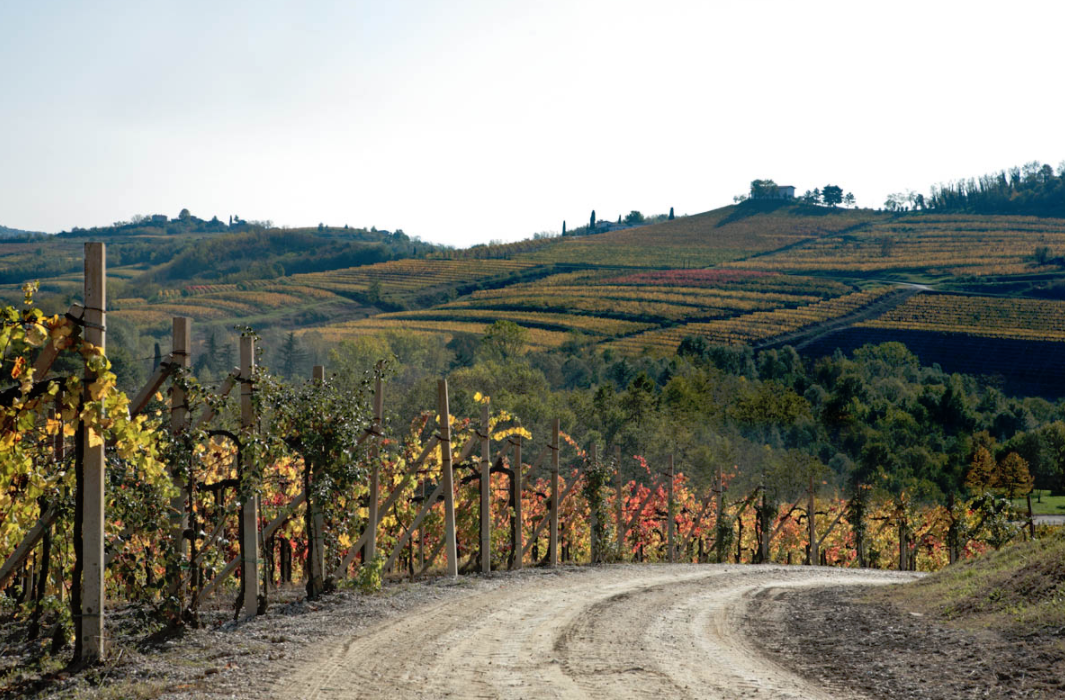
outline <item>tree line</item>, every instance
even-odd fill
[[[1065,217],[1065,161],[1055,169],[1051,165],[1033,161],[1026,164],[975,178],[964,179],[934,186],[928,198],[913,202],[914,208],[922,208],[939,212],[961,212],[977,214],[1019,214],[1054,217]]]
[[[619,445],[626,454],[642,454],[652,461],[673,453],[697,483],[710,484],[719,461],[738,468],[737,488],[784,480],[796,452],[824,467],[828,483],[841,492],[865,487],[930,503],[945,503],[993,490],[998,496],[1022,494],[1032,486],[1061,491],[1065,474],[1065,407],[1038,397],[1008,397],[991,382],[924,365],[901,343],[888,343],[818,358],[803,357],[789,347],[755,352],[750,347],[713,345],[698,338],[686,338],[672,357],[624,357],[583,345],[578,338],[551,352],[525,353],[521,328],[501,321],[480,339],[460,335],[444,346],[401,332],[343,342],[329,351],[329,366],[355,370],[382,357],[395,357],[396,376],[390,382],[390,396],[409,413],[430,400],[436,376],[449,375],[456,411],[475,410],[474,392],[491,393],[493,405],[516,415],[535,433],[547,429],[547,420],[558,415],[580,441]]]

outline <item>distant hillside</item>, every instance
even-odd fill
[[[77,276],[81,270],[83,241],[102,240],[108,244],[108,263],[113,277],[123,282],[122,296],[151,298],[166,290],[206,283],[226,284],[275,279],[289,274],[317,272],[372,264],[383,261],[419,257],[442,250],[439,246],[422,242],[403,233],[352,228],[267,229],[258,224],[237,219],[230,224],[214,219],[206,221],[192,217],[171,220],[159,215],[92,229],[73,229],[45,239],[6,238],[0,248],[0,285],[18,285],[33,278],[41,281],[43,294],[77,294],[77,284],[67,284],[67,276]]]
[[[458,250],[434,246],[397,232],[344,228],[275,229],[242,220],[149,217],[92,230],[75,229],[46,239],[0,239],[0,295],[6,303],[18,303],[22,281],[40,279],[39,302],[54,313],[80,296],[83,241],[95,239],[108,242],[109,301],[115,328],[136,329],[135,357],[148,357],[156,339],[165,345],[173,315],[194,318],[199,339],[249,325],[275,338],[292,331],[308,347],[326,354],[333,343],[397,330],[471,345],[496,321],[509,321],[526,329],[530,350],[589,347],[625,356],[670,356],[683,342],[745,344],[762,349],[798,344],[804,353],[817,354],[871,340],[905,339],[924,361],[997,378],[1007,391],[1065,396],[1065,380],[1054,368],[1053,359],[1065,333],[1065,220],[1036,217],[889,212],[816,206],[793,202],[750,201],[691,216],[579,236],[551,237]]]
[[[841,234],[890,217],[872,211],[811,206],[794,203],[748,201],[743,203],[655,224],[583,236],[551,239],[556,243],[519,258],[545,262],[585,264],[595,266],[668,268],[705,267],[735,260],[748,259],[755,254],[788,248],[832,234]]]
[[[359,229],[324,229],[259,230],[222,234],[197,240],[196,244],[186,246],[168,261],[134,280],[162,284],[177,281],[205,281],[236,282],[245,280],[277,278],[289,274],[307,273],[368,265],[389,260],[414,257],[436,250],[435,246],[412,240],[403,233],[378,232]]]
[[[27,236],[39,236],[48,235],[43,232],[30,231],[12,228],[6,226],[0,225],[0,238],[18,237]]]

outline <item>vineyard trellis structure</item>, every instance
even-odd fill
[[[605,463],[595,444],[583,449],[553,420],[547,435],[536,440],[507,413],[492,414],[490,399],[477,397],[481,410],[476,420],[460,420],[450,415],[448,381],[440,378],[434,430],[427,439],[391,440],[385,433],[384,382],[379,372],[374,380],[371,414],[355,445],[365,447],[366,477],[358,493],[332,493],[329,500],[342,504],[347,519],[327,518],[326,505],[308,480],[295,494],[282,481],[269,500],[274,516],[266,520],[262,488],[249,487],[242,478],[255,459],[251,447],[261,418],[256,413],[256,340],[250,334],[240,338],[240,364],[221,383],[213,399],[194,416],[183,377],[191,366],[193,333],[190,318],[173,318],[172,348],[128,405],[131,417],[143,413],[169,380],[169,437],[177,444],[195,433],[232,446],[224,476],[209,483],[170,463],[169,533],[178,563],[166,593],[179,601],[181,615],[192,614],[232,576],[240,574],[237,615],[246,618],[260,614],[275,573],[275,551],[280,550],[282,579],[291,576],[292,551],[289,539],[275,540],[303,505],[306,518],[304,574],[319,590],[369,566],[388,572],[405,556],[411,575],[427,574],[442,555],[446,576],[498,568],[520,569],[527,564],[555,567],[578,558],[575,543],[587,527],[590,563],[622,559],[628,551],[638,560],[708,561],[707,534],[713,535],[713,550],[725,551],[719,527],[728,509],[738,508],[736,562],[742,558],[742,513],[757,501],[758,489],[730,504],[725,497],[727,486],[720,464],[712,487],[699,497],[690,492],[671,455],[658,473],[648,470],[647,483],[624,479],[623,453],[616,445]],[[73,603],[76,657],[88,662],[106,659],[105,614],[106,571],[116,555],[105,551],[107,446],[81,429],[75,451],[79,475],[73,529],[83,546],[71,589],[81,594]],[[106,268],[104,243],[86,243],[84,305],[74,305],[66,316],[82,328],[86,341],[104,349],[106,325]],[[798,502],[757,525],[758,551],[752,560],[767,561],[770,544],[798,510],[805,516],[808,529],[807,563],[819,563],[818,551],[843,517],[842,506],[831,524],[818,530],[812,478],[803,509]],[[0,567],[0,592],[17,576],[30,580],[29,554],[44,542],[61,511],[49,503]],[[221,401],[239,386],[239,432],[209,428],[219,416]],[[34,377],[44,379],[61,351],[51,340],[37,355]],[[900,567],[912,566],[918,539],[900,524]],[[317,365],[309,381],[321,387],[335,380]],[[63,430],[58,430],[53,456],[61,462],[67,453]],[[225,534],[236,520],[238,552],[227,551]],[[459,537],[460,524],[476,513],[476,524]],[[220,557],[218,566],[205,566],[209,557]],[[640,456],[632,464],[648,468]]]

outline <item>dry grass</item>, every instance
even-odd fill
[[[1058,635],[1065,633],[1065,533],[1059,530],[1033,541],[1020,542],[976,558],[965,560],[909,585],[883,592],[892,601],[910,610],[953,621],[967,627],[980,627],[1019,634],[1043,632]]]

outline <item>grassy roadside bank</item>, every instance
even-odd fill
[[[991,630],[1014,635],[1059,637],[1065,647],[1065,532],[1058,531],[1051,536],[1015,544],[974,559],[964,561],[906,586],[892,587],[874,594],[909,611],[968,628]]]

